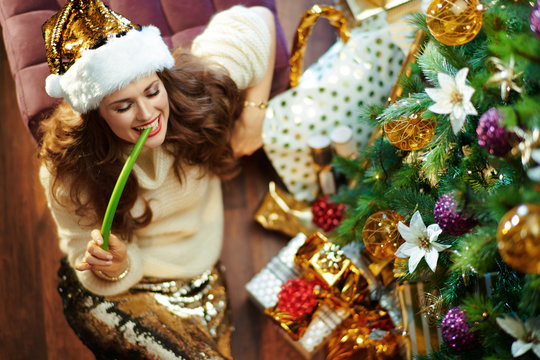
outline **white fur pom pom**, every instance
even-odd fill
[[[60,85],[60,76],[56,74],[51,74],[46,78],[46,82],[45,87],[46,91],[49,96],[57,98],[61,98],[64,97],[64,93]]]

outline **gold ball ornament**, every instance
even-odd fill
[[[476,0],[433,0],[428,7],[426,16],[427,26],[431,34],[441,43],[451,46],[462,45],[469,42],[474,39],[481,29],[483,21],[483,6]]]
[[[402,117],[396,120],[389,122],[384,125],[384,130],[389,141],[395,146],[402,150],[409,151],[414,151],[424,148],[431,140],[435,133],[436,125],[435,119],[424,119],[417,114],[412,114],[407,117]]]
[[[375,257],[379,259],[391,260],[395,257],[394,254],[404,241],[397,228],[399,221],[405,222],[405,219],[399,213],[389,210],[381,211],[373,214],[367,219],[362,231],[363,240],[367,251]]]
[[[504,261],[514,269],[523,273],[536,274],[540,274],[540,205],[528,203],[517,206],[506,213],[500,221],[497,231],[497,241],[499,251]]]

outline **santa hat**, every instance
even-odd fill
[[[104,97],[126,86],[132,81],[174,65],[174,58],[161,36],[159,29],[153,26],[142,27],[132,23],[127,19],[111,10],[100,0],[69,0],[63,8],[42,26],[47,54],[48,63],[51,73],[46,80],[46,92],[53,97],[64,98],[77,112],[84,113],[97,108]]]

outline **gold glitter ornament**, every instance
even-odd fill
[[[506,213],[500,221],[497,231],[497,241],[499,251],[504,261],[514,269],[523,273],[536,274],[540,274],[540,205],[529,203],[517,206]]]
[[[440,43],[451,46],[462,45],[469,42],[474,39],[481,29],[483,21],[483,8],[477,0],[433,0],[428,7],[426,17],[427,25],[430,32]]]
[[[402,150],[409,151],[419,150],[428,145],[435,133],[436,125],[435,119],[423,119],[419,114],[412,114],[407,117],[402,117],[396,120],[389,122],[384,125],[384,130],[389,141],[395,146]]]
[[[398,213],[390,210],[386,210],[372,214],[367,220],[362,231],[363,240],[367,251],[377,258],[389,260],[395,258],[394,254],[404,241],[397,228],[399,221],[405,222],[405,219]]]

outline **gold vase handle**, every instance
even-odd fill
[[[302,68],[304,55],[308,38],[316,21],[321,17],[326,18],[333,27],[335,27],[341,40],[345,43],[350,39],[350,31],[345,17],[341,11],[331,6],[325,6],[315,5],[302,15],[300,22],[297,28],[291,52],[290,63],[289,87],[292,88],[298,85],[302,72]]]

